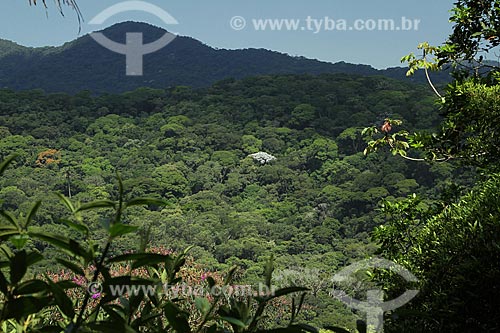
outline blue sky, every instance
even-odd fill
[[[372,65],[377,68],[383,68],[400,65],[399,59],[413,50],[419,42],[428,41],[432,44],[441,44],[451,31],[451,25],[448,21],[449,11],[453,6],[453,0],[313,0],[306,1],[290,0],[216,0],[212,1],[178,0],[151,0],[147,1],[164,9],[178,21],[178,25],[167,25],[153,15],[139,12],[127,12],[112,17],[101,26],[89,25],[88,22],[96,15],[108,7],[121,2],[116,0],[78,0],[85,21],[82,25],[82,32],[78,34],[78,25],[75,14],[69,9],[64,9],[65,17],[60,16],[52,0],[47,0],[49,7],[47,11],[41,6],[30,7],[27,0],[2,0],[0,4],[0,38],[11,40],[26,46],[39,46],[60,45],[91,31],[102,29],[117,22],[129,20],[142,21],[157,25],[179,34],[195,38],[211,46],[219,48],[264,48],[291,54],[332,62],[342,61]],[[393,19],[398,27],[402,17],[413,20],[420,20],[418,31],[368,31],[342,30],[342,19],[351,27],[357,19],[365,20]],[[292,31],[257,31],[253,25],[253,19],[283,19],[300,20],[300,28]],[[247,26],[241,30],[231,29],[230,20],[235,16],[241,16],[246,20]],[[325,18],[336,23],[341,30],[324,30],[324,23],[319,30],[313,22],[325,22]],[[308,27],[306,19],[310,18]]]

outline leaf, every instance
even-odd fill
[[[0,176],[3,175],[4,172],[7,168],[15,159],[19,155],[15,154],[6,158],[0,165]]]
[[[359,333],[366,333],[367,331],[367,323],[362,320],[357,320],[356,325],[357,329]]]
[[[72,289],[82,287],[71,280],[61,280],[56,283],[56,284],[60,286],[61,288],[66,290],[67,289]]]
[[[310,325],[306,324],[299,324],[295,326],[298,327],[307,332],[318,333],[319,333],[319,330],[316,328]]]
[[[164,310],[165,316],[166,316],[170,326],[178,333],[190,333],[191,331],[189,324],[187,320],[187,314],[171,302],[165,303]]]
[[[220,318],[225,321],[237,326],[244,328],[247,326],[240,320],[232,317],[222,316]]]
[[[29,225],[33,219],[37,212],[41,204],[41,201],[37,201],[33,206],[28,214],[28,215],[24,224],[23,228],[26,230]]]
[[[148,205],[160,206],[164,206],[168,205],[168,202],[164,200],[153,198],[136,198],[126,202],[125,207],[137,206]]]
[[[8,226],[6,225],[0,225],[0,233],[6,231],[20,231],[17,228],[9,225]]]
[[[13,258],[11,258],[10,265],[10,280],[11,284],[17,284],[24,276],[27,270],[28,266],[27,259],[27,255],[25,250],[23,250],[16,253],[15,254]]]
[[[23,248],[28,240],[29,240],[29,236],[26,234],[17,234],[10,237],[9,236],[9,241],[19,250]],[[7,234],[8,235],[10,233],[2,233],[0,236],[0,238],[5,235]],[[15,233],[18,233],[18,231],[15,231]]]
[[[195,299],[195,305],[196,307],[201,313],[203,315],[207,314],[211,307],[210,303],[207,298],[201,297],[199,297]]]
[[[13,294],[16,295],[25,295],[34,294],[42,292],[47,291],[48,287],[48,284],[41,280],[30,280],[24,282],[20,284],[13,290]]]
[[[206,279],[207,282],[209,286],[209,288],[213,288],[216,284],[215,280],[211,277],[209,275]]]
[[[71,300],[67,295],[62,287],[52,281],[47,277],[48,283],[54,297],[56,305],[57,305],[63,314],[72,319],[75,315],[73,304]]]
[[[324,328],[332,331],[336,333],[349,333],[351,332],[341,327],[335,326],[328,326],[324,327]]]
[[[279,289],[275,291],[272,295],[268,296],[265,300],[268,301],[272,299],[286,295],[297,292],[300,292],[309,291],[309,289],[304,287],[288,287],[280,289]]]
[[[233,278],[237,268],[239,268],[236,266],[232,266],[229,270],[225,278],[224,283],[225,285],[229,285],[231,282]],[[179,265],[179,269],[180,267],[182,265]]]
[[[26,296],[24,297],[19,297],[12,300],[6,302],[4,310],[5,314],[2,319],[8,319],[12,318],[18,320],[24,319],[29,315],[40,311],[48,305],[51,301],[51,297],[44,297]]]
[[[4,295],[8,293],[8,283],[3,273],[0,270],[0,290]]]
[[[299,313],[301,310],[306,294],[307,293],[302,293],[300,296],[299,303],[297,307],[295,298],[292,298],[292,312],[291,316],[290,323],[291,324],[295,321],[296,317]]]
[[[99,200],[101,201],[96,201],[88,203],[83,204],[75,210],[75,213],[87,210],[95,209],[100,208],[114,208],[116,204],[114,201],[108,200]]]
[[[85,274],[82,268],[76,264],[72,262],[60,258],[56,258],[56,261],[65,267],[69,269],[76,274],[82,276],[86,275]]]
[[[154,265],[166,262],[167,259],[170,258],[170,255],[165,255],[153,253],[136,253],[134,254],[126,254],[117,256],[113,258],[109,259],[109,262],[133,261],[131,268],[133,269],[149,265]]]
[[[73,213],[75,212],[75,209],[71,201],[67,197],[60,193],[56,193],[56,194],[68,209]]]
[[[107,304],[103,306],[103,310],[111,317],[109,319],[115,324],[125,324],[125,315],[122,309],[118,305],[114,304]]]
[[[44,259],[43,255],[37,252],[28,252],[27,255],[26,260],[28,267],[35,264],[36,263],[41,261]]]
[[[2,210],[0,210],[0,216],[4,217],[12,226],[18,230],[20,229],[15,217],[10,213]]]
[[[122,223],[115,223],[110,227],[109,232],[110,236],[113,238],[127,234],[135,231],[140,227],[134,226],[126,225]]]
[[[30,236],[44,241],[56,247],[69,253],[83,258],[87,260],[91,260],[91,254],[86,251],[79,243],[74,240],[66,238],[61,236],[45,233],[29,232]]]
[[[86,225],[75,223],[69,220],[63,219],[59,220],[64,223],[70,227],[71,228],[86,235],[90,234],[89,233],[89,229]]]
[[[14,256],[14,254],[11,250],[8,245],[4,243],[5,244],[0,245],[0,250],[4,253],[6,257],[10,259],[10,258]]]
[[[272,275],[274,270],[274,258],[272,254],[267,262],[266,262],[264,274],[265,279],[265,283],[268,288],[272,287],[271,286]]]

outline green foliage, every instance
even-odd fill
[[[479,1],[465,0],[460,0],[455,3],[450,20],[454,23],[453,31],[448,40],[442,47],[438,56],[442,62],[468,60],[472,60],[485,51],[491,50],[500,44],[500,40],[499,36],[500,24],[497,19],[500,15],[500,2],[496,0]]]
[[[407,152],[410,148],[420,153],[419,158],[409,159],[430,161],[457,160],[463,165],[478,167],[481,179],[470,192],[462,196],[459,185],[444,186],[442,196],[439,200],[423,200],[414,195],[405,200],[391,200],[383,203],[382,209],[387,216],[387,222],[375,229],[373,236],[381,245],[380,253],[406,267],[420,279],[419,286],[420,294],[408,307],[397,310],[390,318],[386,329],[392,332],[491,332],[499,330],[499,291],[497,287],[500,271],[497,264],[500,259],[498,201],[499,180],[498,171],[498,88],[498,65],[484,60],[485,54],[499,45],[499,2],[491,0],[483,1],[464,1],[455,2],[451,20],[454,24],[453,32],[443,46],[434,47],[422,42],[423,58],[417,59],[413,54],[402,59],[410,64],[409,75],[420,68],[435,69],[449,63],[455,66],[453,74],[455,81],[447,86],[443,95],[429,82],[438,96],[443,119],[439,127],[432,133],[420,132],[410,135],[386,134],[381,138],[376,127],[364,131],[372,137],[366,152],[388,145],[393,152],[408,159]],[[398,296],[405,288],[404,283],[389,274],[381,274],[383,285],[390,295]],[[432,168],[446,177],[452,178],[447,173],[447,167],[434,164]],[[412,186],[410,178],[394,183],[401,186]],[[427,59],[428,54],[435,57],[431,60]],[[404,149],[398,151],[396,143]]]
[[[93,255],[102,253],[107,241],[111,239],[110,257],[146,248],[139,235],[149,235],[148,245],[167,247],[178,254],[191,245],[191,255],[209,271],[227,270],[233,265],[238,265],[237,282],[244,284],[257,284],[266,258],[273,253],[276,259],[276,275],[282,270],[318,269],[324,281],[342,266],[375,253],[376,246],[368,234],[384,221],[384,215],[375,209],[381,199],[402,198],[413,192],[437,198],[437,185],[443,186],[459,173],[454,166],[429,168],[402,161],[389,154],[363,156],[361,131],[345,132],[346,128],[358,128],[360,121],[377,123],[385,118],[382,109],[415,121],[413,130],[428,126],[435,113],[430,94],[422,87],[385,79],[342,75],[257,77],[239,81],[225,81],[206,89],[174,88],[166,90],[142,89],[120,95],[91,96],[85,93],[74,95],[46,95],[39,91],[19,92],[0,90],[0,124],[11,133],[0,140],[0,152],[18,151],[19,157],[0,180],[0,198],[16,220],[23,221],[33,202],[42,201],[29,232],[11,239],[16,245],[41,252],[47,259],[32,269],[38,274],[59,266],[79,275]],[[314,296],[305,298],[297,323],[309,323],[317,326],[340,325],[353,330],[359,317],[325,292],[316,292]],[[269,328],[288,325],[291,314],[274,307],[280,300],[272,300],[271,306],[266,306],[263,325]],[[49,149],[61,151],[61,163],[50,168],[36,167],[37,155]],[[116,171],[123,175],[123,199],[127,204],[120,223],[113,225],[111,215],[117,208],[120,189],[115,180]],[[270,163],[260,164],[247,155],[257,149],[277,157]],[[300,126],[291,125],[300,109],[314,111],[314,116]],[[467,188],[468,174],[456,181]],[[166,201],[166,206],[157,201],[143,201],[144,196]],[[79,262],[74,264],[72,250],[79,253]],[[62,202],[52,192],[64,193]],[[87,247],[83,245],[90,236],[94,241]],[[197,305],[204,310],[203,301],[199,300]],[[97,204],[101,209],[88,209]]]
[[[390,222],[378,228],[373,236],[382,244],[381,249],[382,254],[404,265],[420,279],[420,294],[411,304],[411,311],[407,315],[403,309],[399,319],[391,322],[391,331],[397,332],[438,331],[443,332],[468,331],[494,331],[499,329],[498,322],[500,293],[497,287],[500,271],[497,264],[500,257],[500,217],[498,213],[498,192],[500,188],[500,177],[495,173],[486,181],[478,185],[475,189],[455,203],[450,205],[437,215],[414,196],[405,202],[386,204],[383,208],[386,213],[390,215]],[[432,319],[425,315],[432,313]],[[393,291],[399,288],[392,286]]]
[[[185,264],[187,251],[177,256],[142,252],[113,255],[111,251],[113,240],[133,232],[138,228],[124,223],[123,217],[127,209],[139,205],[158,205],[166,203],[156,199],[137,198],[128,201],[124,200],[122,180],[118,178],[118,201],[98,201],[75,206],[68,198],[60,195],[62,201],[72,214],[75,221],[81,221],[81,212],[112,208],[113,212],[106,227],[107,239],[101,248],[86,231],[83,241],[77,238],[66,238],[56,234],[33,232],[29,226],[40,206],[40,201],[35,204],[24,221],[19,221],[6,211],[0,213],[11,225],[0,225],[0,238],[5,241],[0,247],[2,267],[7,269],[0,270],[0,320],[4,332],[12,330],[19,332],[31,331],[78,332],[83,331],[124,332],[269,332],[260,325],[265,310],[271,301],[290,294],[308,291],[301,287],[291,287],[276,290],[269,294],[247,295],[232,297],[227,301],[223,292],[212,296],[211,302],[206,298],[194,298],[194,304],[200,315],[198,320],[189,318],[195,317],[184,309],[188,300],[167,298],[158,288],[153,292],[116,292],[115,287],[164,285],[174,289],[183,279],[177,275]],[[45,259],[39,252],[25,249],[26,242],[30,239],[36,239],[48,243],[69,260],[58,258],[57,262],[76,274],[73,280],[55,280],[47,275],[42,278],[29,278],[27,274],[37,263]],[[281,331],[294,332],[319,332],[311,326],[293,323],[303,304],[305,294],[301,295],[298,306],[293,299],[290,323]],[[118,276],[111,274],[111,264],[120,262],[130,262],[130,270]],[[265,279],[267,288],[271,288],[273,266],[272,257],[266,266]],[[236,267],[229,271],[222,287],[229,287],[233,280]],[[143,267],[153,273],[147,278],[141,278],[133,271]],[[82,289],[85,295],[83,300],[70,297],[72,289]],[[88,268],[92,272],[88,286],[78,281],[88,280],[84,273]],[[208,276],[207,283],[212,291],[216,286],[215,280]],[[12,159],[8,159],[0,168],[1,173]],[[15,246],[15,250],[10,249],[8,242]],[[27,236],[23,242],[19,241],[21,236]],[[41,320],[35,321],[38,316]]]

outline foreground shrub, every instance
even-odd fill
[[[74,231],[74,237],[65,237],[55,233],[42,232],[30,226],[40,206],[40,202],[35,203],[27,215],[17,218],[4,210],[0,214],[8,224],[0,224],[0,320],[3,332],[255,332],[319,332],[315,328],[302,324],[294,324],[304,300],[306,288],[298,287],[285,288],[266,293],[235,294],[212,291],[219,290],[234,291],[233,278],[236,268],[230,269],[224,277],[218,273],[207,274],[192,262],[188,263],[188,250],[181,253],[173,253],[164,249],[146,250],[147,239],[142,239],[140,251],[113,255],[111,250],[115,240],[125,235],[136,232],[138,227],[125,223],[123,217],[128,208],[140,205],[159,206],[167,203],[157,199],[139,198],[124,200],[122,180],[118,177],[118,197],[117,201],[103,200],[81,204],[74,202],[62,195],[58,195],[71,214],[71,218],[60,220]],[[297,299],[292,298],[288,323],[283,328],[265,329],[265,309],[275,300],[294,293],[300,293]],[[46,259],[43,254],[26,246],[31,239],[49,244],[57,250],[58,255],[54,260],[65,269],[29,279],[36,264]],[[102,246],[94,240],[85,222],[84,211],[106,209],[113,212],[104,226],[106,239]],[[273,268],[271,259],[265,269],[264,289],[270,291]],[[0,175],[5,170],[14,157],[10,157],[0,165]],[[186,293],[182,287],[196,287]]]

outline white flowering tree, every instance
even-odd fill
[[[265,152],[259,152],[248,155],[251,157],[256,161],[263,165],[268,163],[274,160],[276,160],[276,157],[272,155]]]

